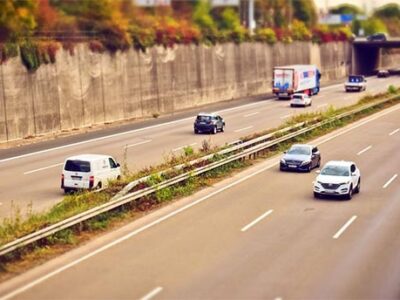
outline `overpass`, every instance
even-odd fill
[[[384,68],[388,66],[382,65],[382,60],[385,49],[400,49],[400,38],[390,38],[385,41],[369,41],[364,38],[362,39],[357,39],[353,42],[352,63],[352,73],[357,74],[372,75],[376,69],[380,68]],[[397,66],[400,67],[400,64]]]

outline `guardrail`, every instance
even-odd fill
[[[210,163],[205,166],[183,173],[154,185],[125,195],[114,198],[110,201],[52,225],[27,235],[4,245],[0,247],[0,257],[8,254],[20,248],[52,235],[58,232],[71,227],[88,220],[101,214],[112,210],[138,199],[153,193],[160,189],[182,182],[193,176],[197,176],[234,161],[248,157],[255,156],[268,148],[301,135],[328,124],[371,108],[399,98],[399,96],[389,98],[374,102],[341,114],[320,122],[307,126],[309,122],[303,122],[248,141],[220,151],[216,153],[210,154],[190,162],[191,165],[212,158],[215,154],[230,155],[218,161]],[[131,183],[130,190],[138,183],[148,180],[149,176],[146,176]],[[291,133],[269,140],[279,134],[287,132]],[[185,165],[183,164],[170,169],[182,169]],[[164,174],[169,170],[165,170],[157,174]],[[289,131],[299,129],[293,132]]]

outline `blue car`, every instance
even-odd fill
[[[215,134],[219,131],[224,132],[225,122],[222,117],[216,114],[213,114],[201,113],[199,114],[198,114],[194,123],[194,133],[197,134],[201,132],[205,132]]]
[[[317,147],[311,145],[303,144],[296,144],[291,146],[291,147],[284,155],[280,161],[280,171],[287,171],[291,170],[296,171],[304,171],[309,172],[316,167],[320,167],[321,161],[321,156],[319,151]]]

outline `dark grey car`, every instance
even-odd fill
[[[194,133],[196,134],[202,132],[206,132],[215,134],[219,131],[224,132],[225,122],[222,117],[216,114],[213,114],[201,113],[199,114],[198,114],[194,123]]]
[[[321,156],[319,151],[317,147],[311,145],[303,144],[295,144],[285,153],[280,162],[280,170],[306,171],[309,172],[314,168],[320,166],[321,162]]]

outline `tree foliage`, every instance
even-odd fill
[[[332,14],[349,14],[354,15],[363,14],[363,13],[362,9],[361,9],[355,5],[351,4],[341,4],[343,5],[339,5],[334,8],[332,8],[328,11]]]

